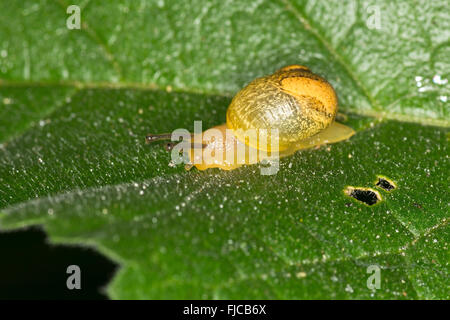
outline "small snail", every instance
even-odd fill
[[[232,170],[244,164],[253,164],[269,157],[268,153],[276,153],[280,158],[292,154],[298,150],[340,141],[350,138],[356,132],[351,128],[334,121],[336,116],[338,103],[336,94],[332,86],[323,78],[310,71],[307,67],[299,65],[291,65],[280,69],[274,73],[254,80],[236,94],[228,108],[226,115],[226,123],[207,130],[199,136],[192,135],[196,143],[190,144],[189,156],[190,164],[186,165],[186,169],[190,169],[194,165],[200,170],[216,167],[227,170]],[[171,138],[170,134],[150,134],[146,136],[146,143]],[[259,132],[264,132],[264,143],[257,139],[249,139],[247,133],[252,130]],[[232,153],[231,159],[221,155],[229,151]],[[239,148],[244,149],[246,154],[235,152]],[[275,151],[270,142],[277,142]],[[277,130],[277,136],[271,134],[273,129]],[[227,129],[231,129],[232,135],[227,134]],[[256,157],[251,155],[256,151]],[[217,133],[221,133],[217,139]]]

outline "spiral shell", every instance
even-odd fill
[[[239,140],[245,142],[245,137],[240,135],[240,131],[267,129],[278,129],[278,136],[279,150],[286,150],[303,140],[316,134],[330,125],[336,116],[338,103],[336,94],[332,86],[323,78],[313,73],[306,67],[298,65],[292,65],[283,68],[268,76],[257,78],[236,94],[227,110],[227,127],[233,130]]]

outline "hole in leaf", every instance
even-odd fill
[[[392,190],[396,189],[396,187],[395,183],[388,179],[384,177],[379,176],[377,181],[375,185],[389,192]]]
[[[377,203],[382,200],[381,195],[375,190],[368,188],[360,188],[348,187],[345,191],[346,195],[347,195],[367,205],[371,206]]]
[[[2,260],[0,264],[0,300],[20,299],[45,300],[49,299],[54,300],[76,300],[108,299],[103,289],[113,276],[118,268],[118,265],[90,247],[70,245],[49,244],[46,233],[39,227],[0,232],[0,256]],[[65,284],[69,275],[66,271],[68,266],[74,264],[81,268],[81,290],[69,290]]]

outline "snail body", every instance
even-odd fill
[[[186,165],[187,170],[194,165],[199,171],[217,167],[226,170],[231,170],[246,164],[253,164],[271,157],[275,154],[279,157],[284,157],[292,154],[299,150],[321,145],[327,143],[333,143],[348,139],[355,133],[353,129],[334,121],[336,116],[338,103],[336,94],[332,86],[323,78],[313,73],[306,67],[298,65],[293,65],[282,68],[270,75],[255,79],[235,95],[227,109],[226,118],[226,123],[207,130],[199,136],[194,134],[194,141],[200,141],[202,152],[197,152],[195,146],[191,148],[189,154],[191,165]],[[147,142],[156,140],[163,135],[147,135]],[[248,132],[253,132],[259,139],[249,138]],[[229,157],[222,156],[228,153],[233,155]],[[277,135],[273,134],[276,129]]]

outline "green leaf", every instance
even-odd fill
[[[0,1],[0,227],[6,229],[42,224],[53,242],[92,245],[122,265],[107,290],[112,298],[205,298],[310,299],[315,298],[386,299],[449,299],[448,124],[449,16],[445,1],[388,2],[292,1],[225,2],[221,1],[74,1],[81,6],[82,30],[68,30],[66,24],[68,3],[61,1]],[[246,166],[229,172],[216,169],[200,171],[168,166],[170,155],[157,145],[145,146],[143,137],[149,132],[169,132],[177,128],[193,129],[193,120],[202,120],[204,129],[225,122],[225,112],[233,94],[251,80],[292,63],[301,63],[330,80],[338,93],[341,109],[349,117],[346,123],[358,132],[348,141],[303,151],[281,160],[279,172],[273,176],[260,176],[260,165]],[[346,195],[347,187],[377,190],[381,200],[372,207]],[[380,290],[368,289],[368,266],[380,267]],[[393,182],[397,188],[388,192],[375,184],[381,176]],[[371,29],[368,22],[379,9],[381,29]]]

